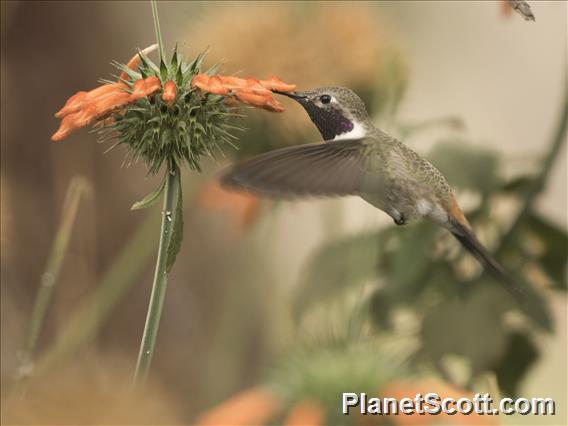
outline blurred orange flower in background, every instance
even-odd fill
[[[400,401],[403,398],[408,397],[413,398],[419,393],[425,395],[432,392],[436,393],[442,398],[450,397],[456,400],[463,397],[472,398],[471,392],[465,390],[434,379],[424,379],[426,380],[402,381],[398,381],[388,384],[381,389],[380,395],[383,397],[395,398]],[[499,424],[495,416],[487,415],[481,415],[474,412],[468,415],[457,413],[452,415],[441,413],[437,415],[421,414],[415,413],[411,415],[401,414],[389,416],[393,423],[400,426],[423,425],[437,425],[441,424],[454,425],[471,425],[486,426]]]
[[[250,390],[244,391],[239,393],[228,400],[218,405],[205,413],[197,420],[196,424],[201,426],[226,425],[231,425],[236,426],[243,425],[256,425],[265,424],[276,416],[282,408],[282,403],[279,398],[269,391],[261,388],[255,388]]]
[[[198,419],[197,424],[201,426],[208,425],[265,425],[272,424],[287,409],[284,400],[268,390],[260,388],[256,388],[240,393],[206,412]],[[396,414],[375,416],[371,415],[361,415],[357,412],[352,412],[357,424],[367,425],[382,424],[386,423],[403,426],[424,425],[436,425],[443,424],[459,426],[490,426],[499,424],[494,416],[478,414],[474,412],[468,415],[458,413],[451,415],[442,413],[438,415],[422,414]],[[376,396],[394,398],[399,401],[405,398],[414,398],[419,392],[423,395],[433,392],[437,393],[442,398],[450,397],[456,400],[462,397],[472,398],[470,394],[466,391],[440,381],[427,379],[415,381],[398,381],[385,385]],[[285,418],[284,425],[326,425],[326,412],[322,402],[312,399],[298,402],[290,407]],[[341,397],[338,396],[338,405]]]
[[[228,191],[222,188],[216,179],[209,181],[202,185],[197,194],[197,200],[200,207],[206,209],[208,212],[221,215],[226,218],[230,227],[238,233],[247,229],[253,224],[260,211],[260,199],[256,196],[247,192]]]

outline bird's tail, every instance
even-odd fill
[[[465,225],[456,221],[452,221],[452,226],[450,230],[454,236],[462,245],[465,248],[483,264],[486,270],[510,292],[519,302],[524,303],[526,300],[526,294],[520,286],[507,270],[495,259],[479,241],[471,229]]]

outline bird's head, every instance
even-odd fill
[[[325,140],[351,139],[364,137],[372,125],[364,104],[360,97],[352,90],[342,87],[324,87],[304,92],[275,92],[289,97],[300,103],[305,109]]]

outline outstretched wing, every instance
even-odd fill
[[[243,188],[269,196],[330,196],[353,195],[370,192],[379,185],[379,174],[370,172],[369,168],[372,156],[368,155],[372,149],[367,138],[333,142],[309,144],[280,149],[265,153],[239,164],[230,167],[221,177],[221,183],[226,187]]]

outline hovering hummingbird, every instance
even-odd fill
[[[490,254],[477,239],[466,217],[458,205],[452,190],[444,177],[434,166],[403,143],[374,126],[361,99],[350,89],[339,87],[326,87],[304,92],[275,92],[294,99],[303,106],[326,142],[289,147],[262,154],[240,164],[233,165],[221,178],[221,184],[231,188],[242,188],[268,196],[334,196],[357,195],[391,216],[396,225],[403,225],[418,219],[427,219],[445,228],[518,298],[522,292],[509,274]]]

